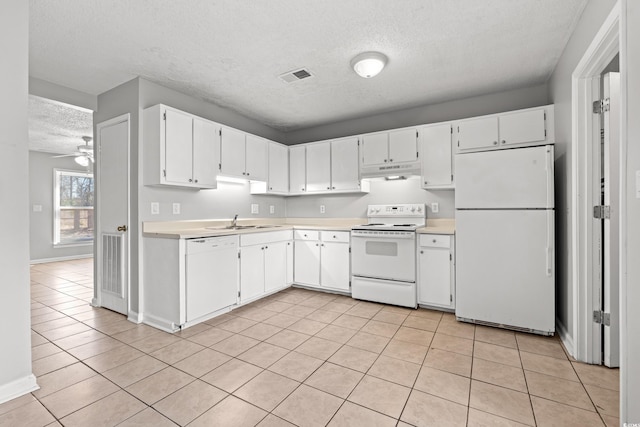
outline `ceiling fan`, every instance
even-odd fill
[[[76,153],[53,156],[55,158],[68,157],[75,156],[75,162],[84,167],[89,166],[90,163],[94,163],[93,150],[93,145],[89,144],[92,140],[92,137],[88,136],[81,136],[85,143],[85,145],[78,145]]]

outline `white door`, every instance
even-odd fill
[[[268,144],[268,140],[248,134],[246,136],[246,175],[248,179],[259,181],[267,181]]]
[[[200,119],[194,117],[193,122],[193,175],[194,183],[202,187],[208,187],[215,188],[217,184],[216,178],[220,161],[219,127],[215,123]]]
[[[97,134],[96,195],[96,220],[98,241],[96,245],[97,283],[97,305],[110,309],[123,314],[128,314],[129,288],[129,248],[128,229],[130,225],[129,200],[129,152],[130,130],[129,114],[96,125]]]
[[[363,135],[362,152],[363,165],[375,165],[387,163],[389,156],[388,146],[389,136],[388,132],[384,132],[380,133]]]
[[[417,129],[403,129],[389,132],[389,163],[412,162],[417,160],[418,156],[418,134]]]
[[[456,209],[467,208],[507,208],[511,209],[530,208],[554,208],[554,164],[553,145],[545,146],[456,154],[456,180],[455,203]]]
[[[603,221],[603,256],[603,311],[609,314],[609,325],[604,325],[604,364],[609,367],[619,367],[619,348],[620,344],[619,333],[619,241],[620,202],[619,195],[620,188],[618,179],[620,168],[620,132],[619,128],[620,118],[620,73],[607,73],[603,79],[603,99],[609,99],[609,110],[604,112],[603,117],[604,138],[603,161],[603,204],[610,207],[610,218]]]
[[[554,214],[554,210],[529,209],[525,210],[456,210],[456,316],[499,325],[506,325],[529,329],[549,334],[555,332]]]
[[[241,255],[240,266],[241,264],[240,279],[240,300],[242,303],[264,294],[264,284],[265,280],[264,273],[264,245],[253,245],[240,248]]]
[[[294,260],[295,264],[294,271],[294,282],[302,284],[315,286],[319,286],[320,272],[320,249],[318,241],[312,241],[296,240],[294,248]]]
[[[321,286],[348,292],[350,275],[349,268],[349,243],[327,242],[322,242],[320,260],[321,258],[321,269],[320,274],[321,282]]]
[[[165,130],[165,159],[166,181],[174,183],[183,183],[188,184],[192,182],[193,134],[193,119],[191,115],[170,109],[166,109]]]
[[[268,154],[269,159],[268,172],[268,181],[269,191],[280,192],[286,193],[289,189],[288,174],[289,169],[288,160],[288,148],[284,145],[273,143],[269,143]]]
[[[221,148],[221,174],[223,175],[244,178],[246,178],[245,165],[245,133],[224,126],[221,130],[221,136],[220,140]]]
[[[264,259],[264,272],[265,292],[268,292],[285,287],[287,280],[287,242],[278,242],[274,243],[265,244]]]
[[[444,124],[424,127],[420,130],[420,150],[422,161],[422,186],[434,186],[451,185],[453,176],[452,169],[452,148],[451,143],[452,139],[451,124]]]
[[[358,152],[358,138],[345,138],[331,142],[331,177],[332,189],[337,190],[357,190],[359,187]]]
[[[498,117],[489,117],[487,118],[481,118],[463,121],[457,124],[457,130],[458,142],[457,144],[458,150],[471,150],[498,146]]]
[[[303,194],[306,190],[306,146],[295,146],[289,148],[289,192],[292,194]]]
[[[331,146],[329,142],[309,144],[306,149],[307,192],[323,192],[331,189],[331,172],[330,168],[331,164]]]

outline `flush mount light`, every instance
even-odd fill
[[[76,156],[74,160],[75,160],[75,162],[81,166],[86,167],[88,166],[90,161],[88,157],[84,155],[80,156]]]
[[[352,59],[351,64],[352,67],[357,74],[364,78],[370,78],[375,76],[380,73],[387,63],[387,58],[384,54],[377,52],[365,52],[358,55]]]

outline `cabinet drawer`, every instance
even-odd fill
[[[294,233],[294,239],[297,240],[319,240],[319,232],[314,230],[295,230]]]
[[[256,245],[291,240],[292,238],[292,234],[291,230],[281,230],[283,231],[267,232],[260,232],[245,234],[240,235],[240,245],[245,246]]]
[[[324,242],[328,242],[332,241],[334,242],[349,243],[350,237],[350,232],[326,231],[321,231],[320,234],[321,240]]]
[[[422,247],[429,247],[450,248],[451,244],[451,237],[448,235],[423,234],[422,234],[419,238],[419,245]]]

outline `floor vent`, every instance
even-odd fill
[[[124,259],[123,256],[123,236],[120,234],[105,234],[102,235],[102,254],[101,291],[111,293],[120,297],[124,297],[123,292]]]
[[[309,78],[314,76],[308,69],[302,68],[300,69],[291,71],[283,74],[278,77],[286,83],[290,83]]]

